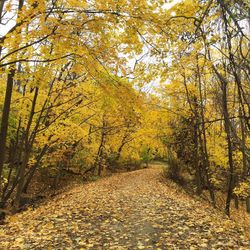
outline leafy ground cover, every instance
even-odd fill
[[[0,249],[250,249],[250,242],[243,230],[230,220],[209,206],[190,197],[174,187],[170,183],[163,180],[161,166],[156,165],[148,168],[126,173],[121,173],[76,187],[58,196],[44,204],[34,210],[30,210],[8,217],[5,225],[0,226]]]

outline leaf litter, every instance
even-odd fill
[[[244,234],[243,229],[214,209],[207,205],[186,195],[169,183],[162,180],[162,167],[154,166],[149,168],[126,173],[121,173],[86,184],[81,185],[56,197],[34,210],[30,210],[8,217],[5,225],[0,226],[0,249],[114,249],[118,250],[127,249],[219,249],[250,249],[250,242]]]

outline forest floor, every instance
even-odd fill
[[[33,210],[31,209],[7,218],[6,225],[0,225],[0,249],[121,249],[221,249],[250,249],[250,242],[241,228],[218,212],[202,202],[191,198],[168,181],[164,180],[162,173],[162,166],[155,165],[148,168],[126,173],[121,173],[76,187],[69,191],[57,196]]]

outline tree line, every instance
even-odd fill
[[[226,195],[225,212],[229,216],[231,200],[235,199],[236,207],[240,198],[246,202],[248,212],[250,205],[249,195],[250,191],[249,166],[250,161],[249,136],[250,131],[249,80],[249,2],[241,0],[227,1],[228,0],[182,1],[166,9],[163,1],[78,1],[6,0],[0,2],[0,25],[9,31],[0,33],[0,105],[1,109],[0,152],[0,206],[2,217],[8,206],[14,213],[22,207],[22,200],[39,173],[46,171],[53,175],[56,183],[64,171],[83,176],[88,173],[101,176],[107,169],[114,170],[122,166],[135,165],[155,159],[168,160],[172,173],[177,179],[184,171],[190,175],[189,182],[195,185],[195,191],[199,196],[207,189],[212,203],[215,207],[218,190]],[[157,87],[148,92],[147,88],[153,84]]]

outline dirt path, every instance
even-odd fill
[[[241,231],[231,221],[227,220],[210,208],[194,200],[166,184],[162,179],[162,169],[158,165],[153,167],[128,173],[119,174],[77,187],[33,211],[28,211],[9,218],[8,224],[0,227],[0,249],[182,249],[250,249],[250,243],[243,235]]]

